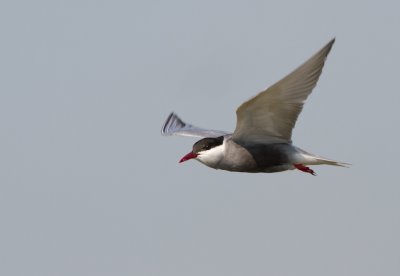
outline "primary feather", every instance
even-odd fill
[[[257,143],[264,142],[291,142],[292,130],[301,111],[305,101],[316,85],[323,68],[326,58],[335,40],[333,39],[317,53],[291,73],[267,89],[251,99],[242,104],[237,110],[237,122],[233,137],[234,141],[243,141]]]

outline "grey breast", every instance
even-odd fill
[[[224,159],[229,160],[230,170],[234,171],[257,172],[273,172],[287,170],[289,163],[288,152],[290,149],[291,145],[285,143],[269,144],[241,144],[229,139],[227,142],[227,151]]]

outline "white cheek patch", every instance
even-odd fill
[[[212,148],[212,149],[200,152],[197,158],[200,161],[207,164],[214,164],[219,162],[223,157],[225,149],[225,143],[222,144],[222,145]]]

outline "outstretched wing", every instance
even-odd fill
[[[172,112],[168,117],[161,130],[161,134],[165,136],[169,136],[173,135],[182,136],[204,137],[217,137],[229,134],[228,132],[213,130],[202,129],[186,123],[181,120],[176,114]]]
[[[294,71],[273,85],[253,98],[242,104],[237,110],[237,121],[236,128],[233,135],[233,139],[237,141],[248,142],[291,142],[292,130],[307,98],[316,84],[322,71],[323,66],[327,56],[330,51],[335,39],[332,39],[329,43]]]

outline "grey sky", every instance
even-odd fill
[[[340,275],[400,275],[400,187],[398,183],[399,97],[400,27],[399,4],[395,1],[172,1],[3,1],[0,5],[0,127],[0,275]],[[355,164],[349,169],[322,166],[314,167],[317,177],[296,171],[276,174],[243,174],[212,170],[195,161],[178,164],[178,160],[191,149],[194,139],[160,137],[160,128],[169,112],[176,111],[184,120],[199,126],[233,131],[237,106],[294,69],[335,35],[337,39],[318,84],[303,110],[294,132],[294,143],[308,151],[334,159]]]

